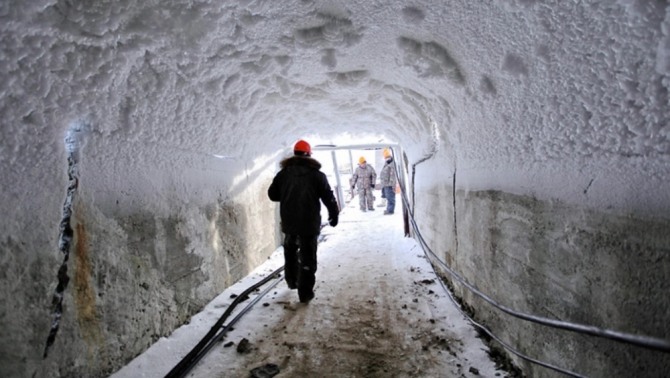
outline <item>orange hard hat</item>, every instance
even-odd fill
[[[359,164],[362,164],[366,162],[366,161],[365,157],[361,156],[358,161],[359,161]]]
[[[311,151],[311,147],[309,143],[303,140],[299,140],[294,146],[294,152],[297,156],[298,154],[310,156],[312,152]]]
[[[383,154],[384,158],[387,158],[392,156],[392,154],[390,150],[391,149],[386,148],[383,150]]]

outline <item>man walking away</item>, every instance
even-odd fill
[[[389,215],[394,213],[395,203],[396,169],[390,149],[384,149],[383,154],[386,163],[380,172],[380,183],[382,192],[382,196],[387,200],[387,207],[383,215]]]
[[[285,235],[283,244],[285,263],[285,279],[290,289],[298,289],[299,301],[307,304],[314,296],[315,275],[317,268],[317,238],[321,229],[320,200],[326,206],[329,216],[329,223],[333,228],[338,224],[339,208],[325,174],[320,171],[321,165],[317,160],[311,158],[311,146],[305,140],[299,140],[294,146],[294,155],[285,159],[280,162],[280,170],[274,178],[268,190],[270,200],[280,203],[281,230]]]

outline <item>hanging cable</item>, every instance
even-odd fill
[[[457,281],[467,288],[473,293],[496,308],[510,315],[529,321],[543,325],[609,339],[663,352],[670,353],[670,341],[658,338],[647,336],[634,335],[613,330],[600,328],[599,327],[557,320],[539,316],[523,313],[504,306],[500,304],[479,290],[454,271],[433,252],[425,241],[417,226],[413,211],[408,206],[407,210],[410,215],[410,222],[423,249],[428,253]],[[403,200],[407,205],[406,191],[403,185],[400,183]]]
[[[544,367],[570,376],[581,378],[585,378],[585,376],[576,373],[536,359],[527,356],[518,351],[508,344],[503,341],[494,334],[485,326],[477,322],[463,310],[460,304],[456,300],[448,287],[446,287],[444,283],[440,278],[439,282],[449,298],[461,314],[466,318],[474,325],[500,344],[507,350],[521,358],[530,362]],[[439,275],[434,271],[435,275],[439,277]]]

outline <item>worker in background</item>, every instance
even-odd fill
[[[364,212],[368,210],[374,211],[374,201],[373,190],[375,186],[376,178],[376,172],[372,166],[367,164],[366,160],[362,155],[359,159],[359,164],[351,178],[350,184],[353,192],[355,186],[358,191],[360,210]]]
[[[397,181],[395,164],[390,149],[387,148],[383,150],[383,155],[386,162],[380,172],[380,184],[382,192],[382,198],[385,198],[387,203],[386,210],[384,211],[384,215],[389,215],[394,213],[395,205],[395,189]]]
[[[317,270],[317,240],[321,227],[321,205],[319,201],[323,202],[328,211],[329,217],[329,224],[334,228],[338,223],[339,207],[324,173],[320,171],[321,164],[311,157],[311,146],[305,140],[299,140],[294,146],[294,155],[285,159],[280,162],[280,170],[274,178],[268,190],[268,195],[271,200],[280,203],[281,230],[285,235],[283,244],[285,263],[285,279],[290,289],[298,289],[299,301],[307,304],[314,297],[315,274]]]

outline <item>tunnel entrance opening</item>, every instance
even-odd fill
[[[372,200],[377,207],[385,207],[386,203],[380,183],[380,174],[386,160],[384,154],[386,150],[393,159],[393,163],[395,167],[396,184],[393,189],[397,193],[401,186],[406,188],[406,179],[408,172],[400,167],[398,156],[402,156],[402,148],[398,143],[389,143],[347,144],[340,145],[322,144],[313,147],[314,157],[322,163],[322,169],[331,184],[341,211],[357,196],[351,181],[360,159],[365,160],[367,165],[371,165],[374,170],[376,177],[374,184],[373,196]],[[327,215],[327,210],[322,205],[322,218]],[[408,229],[407,218],[405,215],[405,237]],[[402,205],[403,211],[406,206]]]

